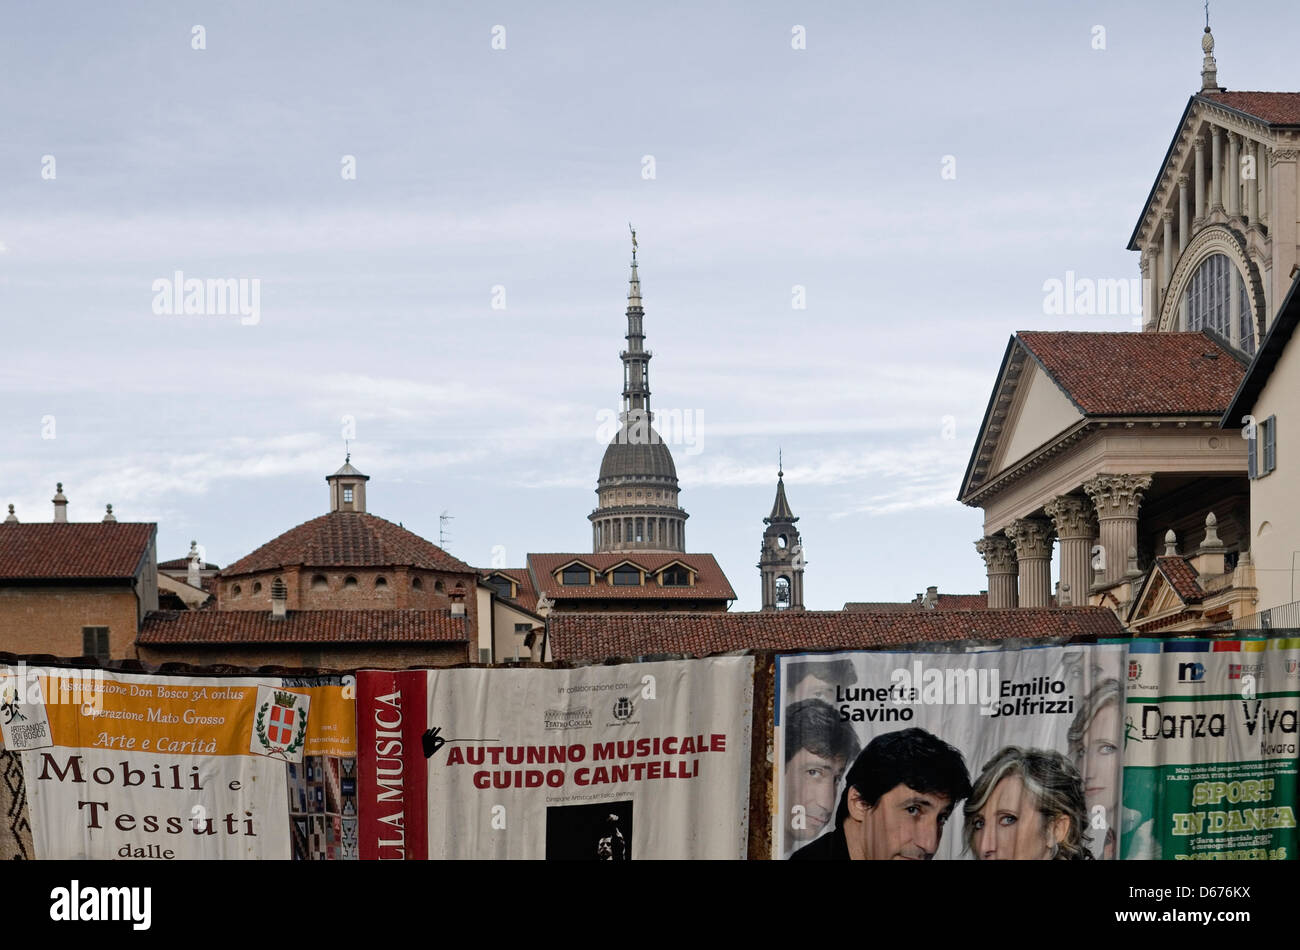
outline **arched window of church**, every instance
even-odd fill
[[[1187,331],[1209,330],[1230,341],[1234,335],[1231,323],[1234,292],[1236,297],[1235,305],[1239,316],[1236,332],[1241,350],[1253,355],[1256,345],[1254,328],[1245,281],[1231,260],[1225,254],[1214,254],[1204,260],[1188,283],[1184,299],[1187,315]]]
[[[356,577],[352,575],[348,575],[345,579],[343,584],[344,588],[354,588],[358,586],[358,581]]]
[[[776,598],[776,607],[779,609],[787,609],[790,605],[790,582],[787,577],[781,576],[776,579],[775,588]]]
[[[641,518],[637,518],[635,524],[635,542],[641,542],[644,540],[644,519]]]
[[[314,574],[311,580],[311,588],[314,590],[322,590],[328,588],[328,583],[326,577],[322,574]]]

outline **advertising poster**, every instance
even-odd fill
[[[778,657],[775,719],[777,796],[773,838],[775,857],[800,859],[1114,859],[1120,855],[1115,819],[1121,795],[1123,644],[1040,646],[1010,649],[972,643],[940,652],[851,652]]]
[[[1125,858],[1192,860],[1295,860],[1297,855],[1297,720],[1300,715],[1300,638],[1253,638],[1236,640],[1136,640],[1130,645],[1126,676],[1123,850]]]
[[[310,700],[310,716],[301,763],[287,763],[288,806],[294,860],[354,860],[359,858],[358,839],[355,674],[286,678],[282,680],[283,687],[307,694]]]
[[[270,678],[203,678],[49,669],[40,675],[51,745],[21,752],[36,857],[101,859],[290,858],[285,763],[302,759],[311,697]]]
[[[364,670],[357,675],[362,858],[477,858],[609,860],[668,859],[744,859],[747,839],[753,660],[750,656],[553,670],[533,668],[431,670],[403,673]]]

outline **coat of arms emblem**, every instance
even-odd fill
[[[257,707],[250,743],[250,752],[283,759],[290,762],[302,762],[310,697],[303,694],[267,686],[258,686]]]

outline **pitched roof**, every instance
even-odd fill
[[[148,553],[156,532],[156,525],[151,523],[105,522],[60,522],[56,523],[0,523],[0,580],[73,579],[128,579],[134,576]]]
[[[1128,332],[1021,331],[1016,337],[1083,414],[1097,416],[1222,414],[1244,374],[1245,360],[1235,351],[1207,332],[1132,333]]]
[[[222,570],[223,577],[277,569],[287,566],[326,567],[380,567],[411,566],[429,570],[474,574],[474,569],[418,535],[377,516],[365,512],[334,511],[301,524],[283,533]]]
[[[1270,125],[1300,125],[1300,92],[1235,91],[1202,93],[1195,98],[1203,99],[1258,119]]]
[[[1243,416],[1252,413],[1255,404],[1300,322],[1300,276],[1297,276],[1245,374],[1219,424],[1224,428],[1241,428]]]
[[[1160,556],[1155,559],[1155,567],[1165,577],[1177,595],[1186,603],[1191,604],[1199,603],[1205,598],[1206,593],[1199,583],[1197,570],[1192,567],[1187,558],[1182,556]]]
[[[637,599],[697,601],[702,600],[734,600],[737,596],[713,555],[675,552],[634,551],[595,554],[559,553],[531,554],[527,556],[529,574],[537,591],[554,601],[571,600]],[[624,562],[630,562],[652,573],[674,562],[681,562],[696,572],[695,585],[686,587],[661,587],[656,582],[641,586],[614,586],[600,581],[589,587],[560,585],[553,572],[574,560],[580,560],[602,573]]]
[[[155,611],[146,616],[136,642],[142,645],[307,643],[467,642],[471,637],[465,617],[452,617],[449,610],[412,610],[376,609],[372,610],[324,610],[288,611],[283,620],[272,620],[269,611],[226,610],[180,611]]]
[[[957,498],[966,504],[1003,470],[990,470],[1000,442],[1008,436],[1006,426],[1019,384],[1029,377],[1031,359],[1084,417],[1071,432],[1084,433],[1093,419],[1141,417],[1202,416],[1220,418],[1245,374],[1246,357],[1211,332],[1141,332],[1020,331],[1009,339]]]
[[[637,613],[633,614],[551,613],[547,632],[555,659],[599,659],[673,653],[701,656],[743,649],[783,651],[878,648],[950,640],[1064,637],[1123,637],[1124,629],[1113,612],[1101,607],[1072,607],[1068,608],[953,611],[788,611],[705,613]]]

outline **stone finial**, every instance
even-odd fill
[[[8,505],[8,514],[5,519],[5,523],[19,523],[15,513],[15,507],[12,503]]]
[[[1224,549],[1224,545],[1217,533],[1217,519],[1214,513],[1210,512],[1206,518],[1206,532],[1205,537],[1200,546],[1199,550],[1216,552]]]
[[[1057,595],[1058,606],[1073,606],[1071,591],[1071,585],[1067,582],[1058,582]]]
[[[1141,572],[1138,566],[1138,560],[1136,546],[1129,546],[1127,557],[1127,564],[1126,577],[1133,577],[1140,576]]]
[[[106,512],[102,522],[108,523],[111,522],[115,523],[117,519],[115,517],[113,513],[113,507],[111,503],[106,505]]]
[[[1201,43],[1204,55],[1202,73],[1202,85],[1201,92],[1217,92],[1222,91],[1217,82],[1217,65],[1213,53],[1215,41],[1208,23],[1205,28]]]
[[[58,523],[67,523],[67,509],[68,499],[63,495],[63,484],[59,481],[56,485],[56,494],[52,500],[54,507],[54,521]]]
[[[1165,545],[1164,556],[1171,557],[1178,556],[1176,536],[1175,532],[1170,528],[1165,535],[1164,541]]]

